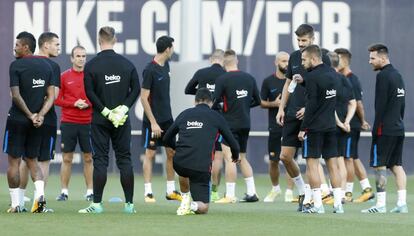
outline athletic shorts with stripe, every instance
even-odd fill
[[[163,131],[160,138],[152,138],[151,132],[152,134],[152,132],[150,123],[144,122],[142,124],[142,137],[141,141],[144,148],[154,150],[159,146],[166,146],[162,140],[166,131],[167,131],[169,127],[173,124],[173,120],[172,119],[167,121],[159,123],[158,124]],[[175,144],[175,140],[174,138],[174,142]]]
[[[303,143],[303,158],[320,158],[321,156],[325,159],[333,158],[338,156],[337,139],[336,131],[329,131],[325,132],[308,132]]]
[[[42,140],[41,129],[34,127],[32,122],[24,122],[12,120],[8,119],[6,125],[3,142],[3,152],[8,154],[13,157],[18,158],[24,157],[27,158],[38,158],[40,154],[40,147]]]
[[[404,139],[404,136],[389,136],[384,135],[380,136],[373,136],[372,141],[370,161],[370,167],[378,167],[385,166],[388,168],[395,166],[402,166],[402,155]]]
[[[298,139],[298,134],[299,134],[302,121],[295,118],[286,118],[282,130],[282,146],[293,147],[297,147],[297,148],[302,146],[302,142]]]
[[[42,141],[41,140],[40,154],[38,160],[40,162],[53,160],[55,155],[55,148],[57,132],[57,126],[44,124],[38,129],[41,129]]]

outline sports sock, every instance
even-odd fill
[[[304,195],[305,193],[305,184],[301,175],[300,174],[297,176],[292,178],[296,186],[297,186],[299,196],[300,195]]]
[[[330,192],[330,188],[329,190],[328,184],[321,184],[320,188],[323,194],[329,194]]]
[[[347,182],[346,185],[346,192],[348,192],[352,193],[353,191],[353,187],[354,183],[352,182]]]
[[[39,197],[44,195],[44,181],[42,180],[38,180],[34,182],[35,187],[35,191],[34,195],[35,199],[38,199]]]
[[[313,198],[314,202],[314,206],[318,208],[322,206],[322,198],[321,189],[319,188],[316,188],[312,189]]]
[[[175,190],[175,182],[174,180],[172,181],[167,181],[167,194],[172,194]]]
[[[236,183],[226,183],[226,197],[233,197],[231,198],[235,197],[235,189]]]
[[[360,184],[362,189],[365,190],[367,188],[371,188],[371,186],[369,182],[368,178],[366,178],[362,180],[361,179]]]
[[[376,206],[378,207],[382,207],[386,206],[386,192],[377,192],[377,202]]]
[[[304,204],[309,204],[311,202],[312,198],[312,191],[309,184],[305,184],[305,197],[303,203]]]
[[[252,196],[256,194],[255,184],[254,182],[254,178],[252,175],[251,177],[245,178],[245,181],[247,189],[247,195]]]
[[[61,190],[61,193],[66,194],[64,195],[68,195],[68,190],[69,189],[65,188]]]
[[[277,186],[272,186],[272,191],[276,192],[280,192],[281,191],[280,186],[281,185],[275,185]]]
[[[190,207],[191,211],[197,212],[196,211],[198,210],[198,206],[197,202],[193,202],[195,201],[191,202]]]
[[[11,207],[14,208],[18,206],[19,206],[19,188],[9,188],[9,191],[11,199]]]
[[[152,184],[150,183],[144,183],[144,194],[145,196],[149,194],[152,194],[153,193],[152,188]]]
[[[92,195],[93,193],[93,189],[87,189],[86,194],[87,195]]]
[[[19,188],[19,205],[20,207],[24,207],[25,203],[24,201],[24,197],[26,189],[23,189]]]
[[[333,189],[334,201],[334,207],[337,207],[341,205],[342,204],[341,200],[342,202],[342,192],[343,192],[341,188],[335,188]]]
[[[403,190],[399,190],[397,191],[398,195],[398,197],[397,206],[401,206],[406,205],[406,191],[405,189]]]

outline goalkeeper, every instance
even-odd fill
[[[113,47],[116,42],[115,31],[113,27],[102,27],[99,31],[99,44],[101,51],[85,65],[84,76],[85,90],[88,98],[91,102],[93,106],[93,114],[91,128],[91,132],[93,152],[93,189],[94,195],[93,202],[89,207],[79,210],[79,213],[99,213],[103,212],[102,197],[107,178],[107,171],[109,156],[109,141],[111,140],[113,149],[115,151],[116,163],[120,171],[120,180],[125,196],[125,200],[124,213],[135,213],[133,202],[134,178],[130,155],[131,127],[128,117],[128,110],[135,102],[139,95],[140,88],[138,76],[136,69],[132,63],[122,56],[114,52]]]

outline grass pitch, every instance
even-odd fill
[[[406,214],[377,214],[371,215],[361,214],[359,210],[372,206],[372,202],[359,204],[353,203],[344,205],[345,214],[339,215],[333,214],[330,206],[325,206],[326,213],[322,215],[310,215],[295,212],[297,205],[283,202],[283,196],[279,197],[275,203],[263,203],[262,200],[270,189],[270,182],[265,175],[255,177],[257,189],[261,202],[257,203],[217,204],[210,204],[210,210],[208,215],[176,216],[175,212],[180,203],[165,200],[165,180],[161,177],[155,177],[153,183],[154,194],[157,200],[156,204],[145,204],[143,200],[143,180],[141,176],[136,177],[134,202],[138,213],[130,216],[122,213],[123,203],[109,203],[108,199],[112,197],[120,197],[124,199],[118,175],[109,175],[104,194],[104,213],[99,215],[85,215],[76,213],[80,209],[86,207],[89,203],[84,200],[83,195],[85,191],[83,176],[79,175],[72,176],[69,192],[69,202],[58,202],[54,199],[60,192],[59,175],[52,175],[46,189],[46,196],[48,200],[48,207],[54,209],[56,213],[40,214],[9,214],[5,213],[9,203],[9,197],[6,178],[3,174],[0,178],[2,185],[0,193],[0,235],[23,235],[27,236],[38,235],[164,235],[285,235],[375,235],[380,234],[385,236],[396,235],[413,235],[414,229],[414,205],[412,201],[414,195],[410,190],[414,188],[414,177],[408,177],[408,194],[407,198],[410,212]],[[396,191],[390,176],[387,197],[387,206],[389,211],[393,207],[396,201]],[[240,180],[236,188],[238,196],[242,197],[245,187],[244,181]],[[355,182],[354,196],[359,196],[359,183]],[[32,184],[28,187],[27,196],[32,197]],[[281,182],[283,190],[286,182],[282,178]],[[224,192],[224,183],[219,190]]]

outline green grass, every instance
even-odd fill
[[[169,202],[164,198],[165,182],[162,177],[155,177],[153,185],[155,195],[157,199],[157,204],[143,204],[143,177],[137,177],[135,184],[135,203],[138,214],[128,215],[122,213],[123,203],[110,203],[106,201],[111,197],[123,197],[118,176],[109,176],[104,195],[104,213],[99,215],[83,215],[76,213],[80,209],[85,207],[89,204],[82,198],[85,191],[83,177],[78,175],[72,177],[69,193],[70,200],[66,202],[58,202],[54,200],[59,192],[59,177],[55,175],[51,176],[46,191],[48,199],[48,207],[54,209],[56,213],[44,214],[9,214],[5,213],[9,203],[9,195],[7,191],[6,178],[2,174],[0,181],[3,185],[0,195],[0,235],[102,235],[238,235],[334,235],[369,235],[380,234],[385,236],[394,235],[411,235],[414,230],[414,204],[410,201],[414,196],[410,190],[414,188],[414,177],[408,177],[408,190],[409,214],[395,214],[369,215],[361,214],[360,210],[370,206],[374,203],[352,204],[345,204],[345,215],[336,215],[331,212],[331,206],[325,206],[326,215],[309,215],[296,212],[296,205],[291,203],[285,203],[282,196],[274,203],[243,203],[225,205],[211,204],[209,214],[177,217],[174,212],[178,206],[178,202]],[[268,177],[263,175],[255,178],[257,187],[257,191],[262,200],[270,188]],[[395,187],[390,176],[387,200],[389,210],[393,207],[396,201]],[[242,196],[245,186],[241,179],[236,186],[238,196]],[[359,184],[355,183],[354,195],[358,195]],[[32,183],[27,192],[32,193]],[[284,179],[281,186],[284,190]],[[221,192],[225,189],[222,185]]]

